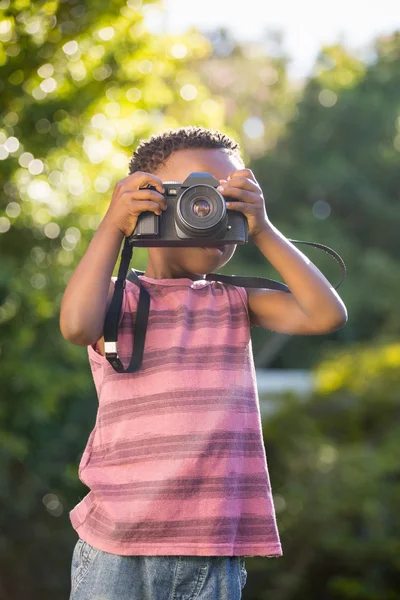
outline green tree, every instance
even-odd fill
[[[399,266],[400,194],[399,190],[400,130],[399,98],[400,94],[400,31],[375,41],[375,59],[366,65],[337,46],[324,47],[320,54],[314,74],[307,82],[296,110],[274,150],[252,161],[251,166],[265,193],[267,209],[273,223],[290,239],[316,241],[330,246],[341,255],[347,266],[347,278],[338,291],[348,308],[349,320],[345,327],[327,336],[297,336],[291,338],[284,351],[268,366],[307,367],[313,365],[316,354],[360,340],[370,341],[377,338],[384,342],[397,339],[400,332],[400,321],[396,299],[400,299],[400,279],[396,276]],[[297,246],[319,267],[334,285],[339,281],[339,267],[326,253],[303,245]],[[240,249],[240,271],[260,276],[265,259],[253,244]],[[264,343],[265,331],[254,327],[254,343],[256,350]],[[271,270],[266,270],[268,278],[275,273]]]
[[[146,5],[136,0],[105,2],[66,3],[18,1],[11,3],[2,2],[0,37],[0,96],[2,120],[0,131],[0,177],[2,194],[0,200],[0,321],[1,325],[0,486],[0,598],[42,599],[67,596],[72,548],[76,538],[67,513],[88,491],[78,480],[77,466],[98,408],[85,350],[62,339],[58,323],[60,302],[67,282],[106,211],[116,181],[127,176],[129,160],[137,143],[159,129],[195,124],[229,131],[223,111],[214,100],[192,64],[212,51],[211,43],[195,31],[183,36],[153,36],[147,30],[144,16]],[[136,250],[133,263],[140,269],[147,251]]]
[[[400,495],[400,415],[399,411],[400,367],[400,343],[365,346],[359,343],[339,352],[332,352],[315,369],[316,392],[305,399],[289,393],[276,400],[276,411],[263,422],[264,439],[284,557],[269,560],[259,557],[245,559],[249,575],[243,598],[283,600],[395,600],[399,599],[400,567],[400,520],[397,512]]]

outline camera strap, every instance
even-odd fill
[[[131,245],[126,237],[122,252],[119,269],[113,296],[105,318],[104,327],[104,339],[105,357],[116,372],[123,373],[131,373],[137,371],[140,367],[142,362],[150,305],[150,296],[137,275],[143,275],[145,271],[139,271],[132,268],[127,277],[127,274],[133,251],[132,243]],[[118,328],[123,298],[123,291],[126,285],[126,279],[137,285],[140,291],[134,329],[133,338],[134,345],[130,363],[127,369],[124,369],[118,354]],[[224,275],[217,273],[206,274],[205,280],[212,281],[217,281],[243,287],[274,289],[290,293],[288,286],[280,282],[266,278],[253,276],[249,277],[232,275]],[[301,241],[289,239],[291,243],[310,245],[323,250],[332,255],[339,264],[343,276],[335,289],[339,288],[344,279],[346,271],[346,266],[340,255],[326,245],[314,242]]]

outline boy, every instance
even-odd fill
[[[65,340],[88,347],[90,364],[99,400],[98,416],[79,465],[79,477],[91,490],[70,513],[71,522],[79,536],[72,558],[70,600],[97,598],[112,600],[239,600],[246,581],[245,556],[282,556],[282,549],[277,528],[262,433],[250,334],[251,325],[293,334],[323,334],[342,327],[348,318],[345,306],[334,289],[318,269],[272,225],[267,215],[262,191],[251,171],[245,168],[236,143],[224,134],[199,127],[185,127],[156,135],[139,145],[130,164],[130,175],[117,184],[107,212],[67,286],[61,305],[60,328]],[[140,212],[151,210],[160,215],[165,208],[163,181],[182,181],[194,171],[208,171],[221,182],[220,194],[239,200],[226,205],[228,209],[241,211],[247,218],[249,235],[269,262],[277,269],[292,292],[252,289],[205,280],[205,274],[216,271],[229,261],[237,246],[231,244],[220,248],[188,247],[149,248],[147,269],[140,279],[151,299],[143,362],[137,373],[117,374],[104,357],[103,323],[113,292],[112,274],[123,238],[134,230]],[[119,354],[126,369],[132,352],[134,327],[139,291],[136,285],[127,280],[119,324]],[[139,189],[146,185],[156,186],[156,190]]]

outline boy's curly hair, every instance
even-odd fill
[[[216,130],[207,129],[200,126],[187,126],[176,129],[168,129],[162,132],[153,135],[147,140],[141,141],[137,147],[129,164],[129,174],[139,171],[143,171],[153,173],[163,166],[170,155],[175,151],[194,148],[219,148],[227,150],[229,154],[234,156],[240,160],[244,168],[244,163],[240,153],[240,146],[230,137]]]

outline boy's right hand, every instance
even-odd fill
[[[162,194],[165,192],[161,179],[152,174],[141,171],[136,171],[116,183],[109,208],[104,218],[107,222],[111,222],[115,226],[122,232],[124,236],[129,236],[135,229],[139,214],[146,211],[152,211],[159,215],[161,214],[161,209],[166,210],[167,204]],[[157,188],[158,191],[149,189],[140,189],[142,186],[151,185]]]

